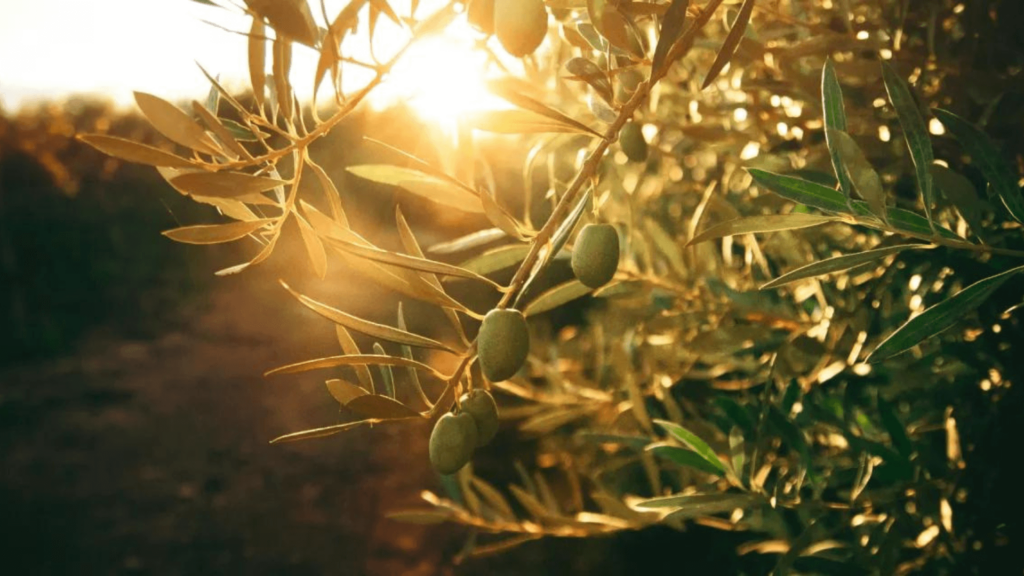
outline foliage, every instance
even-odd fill
[[[277,367],[267,375],[326,372],[328,392],[356,418],[288,434],[274,442],[326,437],[360,426],[439,417],[468,389],[496,390],[503,419],[524,439],[536,439],[515,483],[495,487],[469,466],[443,480],[448,498],[424,491],[427,508],[394,513],[409,522],[456,522],[496,536],[488,543],[471,540],[469,554],[484,554],[544,536],[593,536],[663,524],[683,530],[690,522],[751,535],[739,554],[776,555],[776,573],[949,571],[964,556],[1006,541],[998,531],[958,520],[975,494],[964,478],[972,457],[960,438],[965,421],[987,417],[1019,385],[1024,212],[1019,169],[984,127],[1021,65],[1012,53],[992,60],[985,88],[962,97],[964,67],[946,62],[986,4],[833,2],[546,0],[550,24],[545,45],[524,60],[522,77],[503,72],[487,86],[511,107],[464,118],[457,146],[425,159],[391,147],[375,163],[347,166],[349,174],[403,190],[403,204],[418,196],[477,228],[424,250],[398,207],[394,214],[400,250],[371,243],[311,150],[381,84],[404,53],[462,16],[455,2],[431,14],[395,10],[387,0],[353,0],[320,27],[305,1],[251,2],[250,66],[255,105],[245,106],[213,80],[210,97],[186,112],[152,95],[138,94],[138,105],[154,127],[188,154],[103,135],[80,137],[113,157],[155,166],[180,193],[218,208],[228,222],[171,229],[171,239],[198,244],[254,240],[252,257],[217,274],[237,274],[270,258],[288,220],[294,220],[317,276],[337,265],[405,299],[442,310],[448,326],[429,335],[410,330],[399,303],[395,326],[371,321],[285,286],[300,303],[336,325],[342,354]],[[473,325],[490,309],[519,308],[532,322],[527,366],[507,382],[486,382],[478,372]],[[579,228],[592,221],[615,225],[624,248],[613,282],[594,291],[563,273]],[[410,30],[410,43],[385,62],[356,62],[348,35],[360,18],[399,23]],[[316,86],[326,83],[335,96],[330,115],[302,114],[288,74],[296,42],[317,49]],[[650,149],[622,151],[617,136],[629,122],[639,124]],[[351,65],[373,70],[373,78],[358,90],[342,92],[341,73]],[[487,133],[504,134],[502,154],[486,154]],[[510,57],[493,41],[485,46],[498,70]],[[1015,8],[995,1],[987,8],[996,24]],[[557,313],[577,306],[584,319],[564,326]],[[361,349],[351,331],[372,337],[373,354]],[[226,105],[240,120],[228,123],[218,115]],[[473,297],[456,297],[469,282]]]

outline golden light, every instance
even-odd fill
[[[400,59],[381,86],[370,95],[370,104],[379,110],[404,102],[423,119],[435,122],[447,129],[452,129],[459,118],[471,113],[509,108],[510,105],[487,90],[485,82],[489,69],[488,55],[477,47],[479,34],[471,28],[464,17],[459,17],[439,34],[417,41]],[[401,32],[388,30],[389,35],[377,43],[390,45],[405,42]]]

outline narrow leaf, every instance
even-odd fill
[[[356,256],[383,263],[413,270],[447,276],[452,276],[483,281],[489,284],[495,285],[492,281],[471,271],[455,266],[431,260],[365,246],[337,238],[327,238],[328,243]]]
[[[848,270],[857,266],[882,259],[907,249],[916,249],[929,248],[925,244],[907,244],[863,251],[858,253],[839,256],[812,263],[791,271],[761,286],[761,290],[775,288],[801,280]]]
[[[326,437],[373,422],[372,420],[364,420],[302,431],[280,436],[270,441],[270,444],[275,444]]]
[[[889,99],[897,113],[911,157],[915,167],[918,185],[921,192],[927,219],[933,223],[931,210],[934,203],[934,195],[932,175],[930,169],[934,161],[934,155],[927,127],[918,107],[915,102],[908,86],[889,64],[883,61],[882,65],[883,79]]]
[[[720,476],[723,472],[696,452],[692,450],[675,446],[665,445],[653,445],[645,450],[654,454],[654,455],[682,466],[693,468],[705,473]]]
[[[940,333],[954,325],[960,318],[977,308],[993,293],[1014,275],[1024,272],[1024,265],[979,281],[965,288],[950,298],[928,309],[911,319],[895,331],[872,352],[867,359],[868,362],[877,362],[904,352],[925,340]]]
[[[546,312],[585,295],[593,290],[577,280],[574,279],[554,287],[546,291],[540,295],[527,306],[523,312],[524,316],[530,316]]]
[[[598,95],[607,102],[613,101],[613,90],[606,71],[602,69],[589,59],[581,57],[575,57],[566,62],[565,67],[568,72],[574,75],[575,79],[581,80],[591,86]]]
[[[146,118],[158,132],[174,142],[197,151],[212,155],[220,155],[217,147],[210,139],[200,125],[195,122],[191,117],[174,105],[156,96],[141,92],[134,92],[135,101]]]
[[[483,207],[478,196],[452,183],[413,169],[387,165],[359,165],[347,167],[347,170],[355,175],[375,182],[399,186],[410,192],[444,205],[468,212],[483,213]]]
[[[370,394],[367,390],[361,387],[339,379],[326,380],[326,386],[332,397],[342,405],[346,405],[355,398]]]
[[[296,211],[295,215],[300,230],[300,234],[316,276],[321,279],[325,278],[327,265],[326,254],[322,242],[308,222],[300,215]]]
[[[508,268],[524,260],[531,248],[527,245],[514,244],[500,247],[489,250],[460,264],[461,268],[480,274],[487,274]]]
[[[188,244],[208,245],[234,241],[245,237],[275,221],[271,219],[262,219],[260,220],[213,225],[202,225],[183,227],[165,231],[162,234],[175,241]]]
[[[272,178],[260,177],[238,172],[211,172],[201,171],[185,173],[174,178],[169,182],[178,189],[186,193],[195,195],[219,198],[234,198],[263,192],[288,184],[288,182]]]
[[[660,426],[678,440],[692,449],[713,467],[718,470],[720,474],[724,474],[726,469],[724,465],[709,445],[687,429],[670,421],[656,419],[652,421]]]
[[[847,131],[847,119],[842,91],[830,57],[826,59],[822,74],[822,95],[826,141],[833,167],[839,183],[840,190],[846,198],[851,198],[853,188],[845,169],[831,130]]]
[[[352,356],[358,356],[362,354],[357,344],[347,329],[339,324],[335,325],[337,338],[340,346],[345,355]],[[354,365],[354,371],[362,386],[374,393],[375,388],[372,376],[367,366],[363,365]]]
[[[859,195],[866,200],[873,214],[887,222],[887,217],[885,195],[880,176],[867,159],[864,153],[851,136],[845,132],[837,130],[830,130],[829,139],[835,143],[835,148],[842,160],[842,166]]]
[[[590,134],[600,138],[601,134],[581,123],[520,92],[516,89],[514,81],[506,80],[493,80],[487,83],[488,89],[496,95],[519,107],[533,112],[562,124],[573,127],[578,131]]]
[[[316,301],[295,291],[282,280],[282,285],[303,304],[315,312],[328,319],[349,329],[357,331],[382,340],[413,346],[438,349],[456,353],[456,351],[444,344],[423,336],[404,331],[388,326],[371,322],[346,313]]]
[[[744,0],[736,19],[703,82],[701,89],[706,89],[714,80],[729,62],[734,55],[742,39],[751,17],[754,6],[756,0]]]
[[[189,160],[153,147],[118,137],[94,134],[77,135],[79,140],[110,156],[130,162],[160,167],[193,168],[194,166]]]
[[[311,47],[316,45],[318,38],[317,28],[312,16],[307,0],[244,0],[251,10],[266,18],[276,31],[288,37]]]
[[[933,109],[934,113],[950,133],[958,140],[987,179],[1010,213],[1019,222],[1024,223],[1024,195],[1017,183],[1017,179],[1010,165],[1002,158],[1002,152],[986,134],[975,126],[957,115],[942,109]]]
[[[346,407],[363,416],[374,419],[385,420],[421,418],[422,414],[391,398],[378,395],[363,395],[355,398],[346,404]]]
[[[394,375],[391,366],[385,365],[378,366],[384,390],[383,395],[390,398],[396,398],[394,380]],[[383,356],[389,355],[378,341],[373,344],[373,350],[375,354]]]
[[[740,218],[722,223],[702,232],[688,242],[687,246],[707,241],[740,234],[752,234],[801,229],[844,220],[842,218],[812,214],[796,213],[786,214],[763,215]]]
[[[239,157],[251,158],[249,154],[238,142],[234,136],[215,115],[202,104],[197,101],[192,101],[193,110],[203,121],[207,126],[228,149],[229,155],[232,159]],[[218,94],[214,90],[213,94]]]
[[[248,65],[253,96],[258,106],[262,108],[264,103],[266,82],[266,29],[262,17],[254,16],[248,39]]]
[[[296,363],[276,368],[265,372],[264,376],[299,373],[308,371],[346,366],[360,366],[383,365],[410,367],[425,371],[440,379],[445,379],[444,375],[426,364],[400,357],[372,355],[342,355],[315,359]]]
[[[779,196],[798,203],[830,212],[843,213],[849,210],[846,200],[842,193],[826,186],[791,176],[787,176],[753,168],[746,169],[751,175],[756,183],[766,188]]]
[[[661,78],[664,74],[664,70],[669,64],[666,59],[673,45],[678,41],[682,34],[687,12],[689,5],[689,0],[672,0],[662,19],[656,48],[652,59],[651,72],[651,78]]]

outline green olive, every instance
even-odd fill
[[[491,381],[504,381],[515,375],[525,361],[529,350],[529,333],[525,318],[520,311],[511,309],[493,309],[485,316],[477,337],[477,351],[481,369],[485,377]]]
[[[590,288],[598,288],[606,284],[613,278],[618,266],[619,256],[619,239],[615,228],[609,224],[588,224],[579,233],[573,248],[571,259],[571,266],[578,280]]]
[[[429,440],[429,459],[436,472],[443,475],[453,474],[459,470],[470,460],[477,443],[477,430],[475,422],[472,416],[466,413],[456,415],[448,413],[440,417],[434,427]]]
[[[474,389],[460,398],[462,412],[472,416],[477,428],[477,446],[483,446],[490,442],[496,434],[499,426],[497,405],[492,395],[484,389]]]
[[[543,0],[494,0],[494,31],[500,42],[507,52],[516,57],[523,57],[534,52],[542,42],[546,35],[548,26],[548,16]]]
[[[488,35],[493,34],[494,30],[494,12],[495,0],[470,0],[467,12],[467,18],[469,23],[475,28]]]
[[[643,162],[647,160],[648,154],[648,144],[643,134],[641,125],[631,122],[622,127],[619,138],[619,142],[622,150],[630,161],[637,162]]]

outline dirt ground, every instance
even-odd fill
[[[426,461],[427,424],[355,430],[330,439],[271,446],[267,440],[282,433],[337,422],[340,414],[324,390],[321,375],[268,380],[260,376],[265,369],[335,351],[332,326],[290,304],[276,284],[229,277],[216,282],[214,291],[182,312],[183,318],[154,339],[130,340],[100,331],[86,339],[75,353],[61,358],[0,370],[0,548],[5,574],[615,574],[624,572],[626,557],[604,541],[543,541],[531,543],[503,555],[451,565],[467,534],[458,526],[411,526],[383,518],[386,511],[418,504],[420,489],[441,490]],[[305,329],[278,333],[278,328],[301,322]]]

